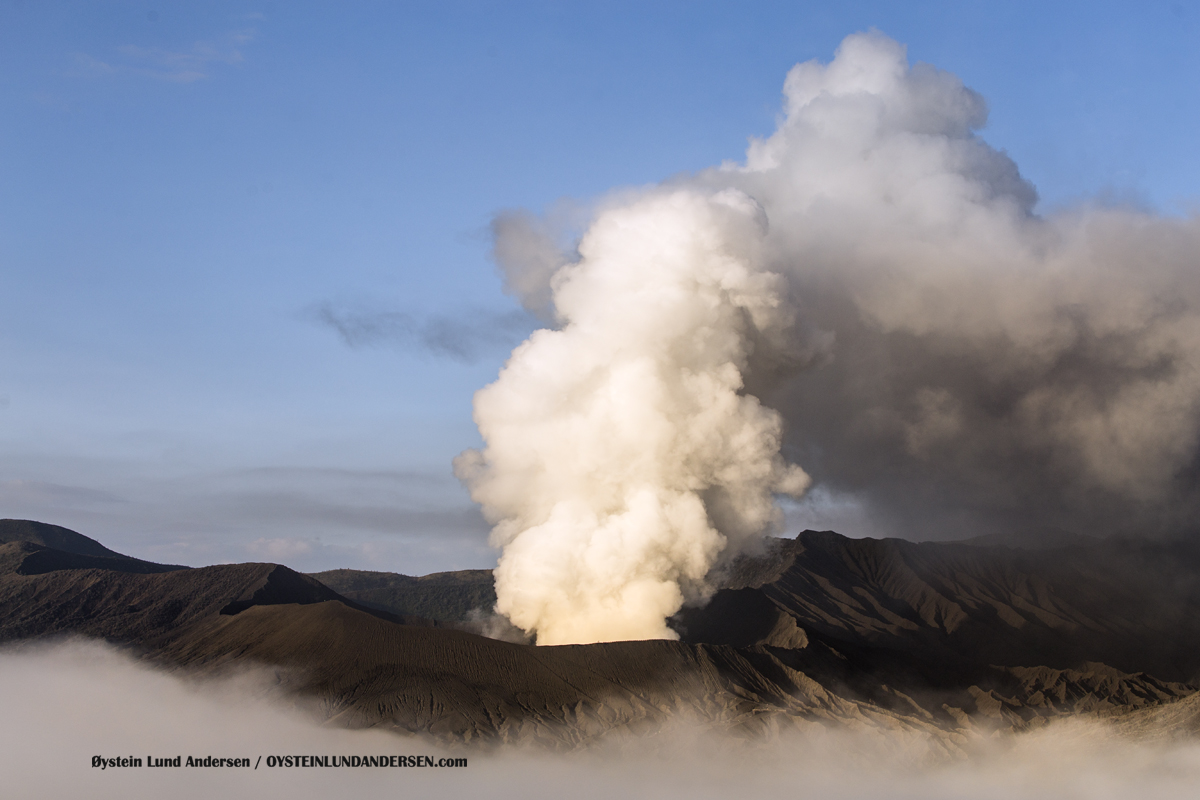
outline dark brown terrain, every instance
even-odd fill
[[[932,732],[950,749],[970,729],[1024,729],[1061,714],[1096,713],[1130,719],[1129,728],[1196,727],[1195,684],[1200,668],[1197,623],[1200,600],[1200,556],[1192,545],[1088,541],[1035,551],[990,543],[938,544],[846,538],[830,532],[805,532],[794,540],[776,540],[765,555],[736,563],[708,607],[684,611],[674,622],[682,640],[546,647],[499,642],[446,626],[493,596],[487,572],[447,573],[423,578],[340,570],[309,577],[272,563],[188,568],[132,560],[67,529],[0,520],[0,642],[72,635],[103,638],[167,667],[214,671],[245,665],[272,667],[286,690],[314,700],[331,721],[352,727],[379,726],[461,742],[535,741],[562,748],[623,732],[641,733],[680,719],[749,735],[779,727],[829,724]]]
[[[408,614],[445,622],[461,622],[467,620],[473,611],[490,611],[497,602],[491,570],[467,570],[437,573],[418,577],[382,572],[342,569],[311,574],[312,576],[345,597],[352,599],[366,606],[400,614]]]
[[[1095,541],[1089,544],[1037,550],[958,543],[916,543],[895,539],[849,539],[832,532],[805,531],[794,540],[776,540],[768,555],[735,564],[723,581],[725,587],[706,608],[681,614],[678,626],[685,640],[746,644],[748,630],[765,631],[759,640],[766,643],[794,629],[842,648],[856,647],[944,665],[996,664],[1004,666],[1041,665],[1067,669],[1084,662],[1101,662],[1128,672],[1144,672],[1173,681],[1200,681],[1200,547],[1191,542]],[[737,613],[722,614],[725,605],[737,605]],[[737,620],[732,632],[719,626]]]

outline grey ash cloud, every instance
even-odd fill
[[[420,352],[465,363],[473,363],[489,355],[501,353],[518,343],[533,327],[529,315],[518,311],[503,313],[485,310],[467,310],[453,315],[439,314],[426,315],[362,304],[343,304],[324,302],[309,308],[307,315],[316,322],[335,331],[344,343],[351,348],[387,347]]]
[[[1046,212],[1014,161],[982,138],[988,112],[984,99],[954,76],[926,64],[909,65],[904,46],[873,32],[848,37],[831,63],[808,62],[791,69],[784,86],[784,113],[774,134],[751,142],[744,164],[728,164],[608,201],[579,245],[585,248],[614,209],[635,209],[671,192],[710,197],[737,190],[761,207],[764,225],[749,262],[758,273],[787,282],[782,296],[796,319],[786,343],[748,340],[743,390],[780,414],[786,431],[782,453],[812,476],[817,510],[863,521],[858,531],[923,539],[946,539],[1018,529],[1054,528],[1094,534],[1190,535],[1200,526],[1200,218],[1163,215],[1127,202],[1098,202]],[[532,309],[553,301],[578,265],[564,261],[545,222],[507,213],[494,223],[495,255],[511,287]]]

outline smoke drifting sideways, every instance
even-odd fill
[[[488,352],[500,348],[507,350],[530,330],[527,315],[520,312],[501,314],[475,309],[455,315],[435,315],[420,317],[401,311],[360,305],[348,305],[323,302],[306,309],[304,316],[335,331],[346,345],[352,348],[387,346],[416,351],[465,363],[475,363]]]
[[[5,795],[26,798],[209,798],[217,796],[306,799],[382,795],[523,798],[726,798],[754,792],[790,797],[799,786],[811,798],[1021,798],[1106,797],[1172,798],[1189,795],[1200,778],[1200,747],[1193,741],[1131,742],[1092,722],[1056,724],[1030,734],[978,739],[969,757],[943,758],[945,750],[920,735],[831,729],[815,723],[791,732],[745,740],[687,725],[564,754],[519,744],[489,748],[443,747],[421,737],[376,730],[356,731],[331,728],[278,692],[271,672],[208,680],[154,670],[98,642],[74,643],[0,650],[0,700],[5,708],[0,733]],[[467,768],[268,768],[265,757],[272,755],[411,755],[468,757]],[[264,758],[258,768],[92,768],[92,756],[186,757]]]
[[[787,73],[782,119],[771,137],[751,141],[745,161],[603,199],[575,248],[561,247],[548,220],[511,212],[496,217],[494,254],[511,290],[534,312],[549,305],[557,327],[538,331],[514,351],[498,380],[476,395],[475,414],[486,447],[460,456],[456,470],[494,525],[493,544],[503,548],[497,574],[498,610],[544,643],[671,636],[661,621],[685,603],[704,600],[707,576],[779,524],[772,494],[799,494],[812,480],[817,496],[854,504],[878,531],[921,540],[1053,528],[1091,534],[1177,535],[1190,532],[1200,508],[1200,222],[1123,209],[1083,207],[1043,216],[1034,212],[1037,194],[1008,157],[979,138],[987,117],[986,102],[954,76],[926,64],[908,65],[905,47],[876,32],[848,36],[830,63],[805,62]]]

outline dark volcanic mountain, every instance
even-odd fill
[[[714,727],[758,731],[767,726],[839,723],[929,731],[952,749],[964,731],[977,727],[1023,728],[1062,713],[1158,711],[1195,690],[1189,682],[1200,668],[1194,633],[1200,560],[1190,546],[1113,543],[1039,551],[972,545],[847,539],[832,533],[806,532],[793,541],[778,540],[765,555],[737,563],[707,608],[687,610],[675,621],[683,640],[540,647],[495,641],[397,611],[453,621],[490,600],[487,572],[448,573],[422,578],[341,570],[319,574],[332,585],[274,564],[243,564],[190,569],[151,564],[116,555],[73,552],[26,539],[0,545],[0,641],[73,634],[106,638],[159,663],[208,671],[243,665],[271,665],[287,689],[315,699],[340,724],[423,732],[451,741],[533,740],[566,747],[619,731],[648,731],[680,716]],[[1157,719],[1195,720],[1195,713],[1162,713]]]
[[[65,552],[88,556],[122,559],[130,558],[105,547],[97,541],[76,532],[60,526],[28,520],[0,519],[0,544],[12,542],[27,542],[53,548]]]
[[[433,625],[429,621],[367,609],[340,596],[316,580],[275,564],[236,564],[192,569],[151,564],[133,559],[103,559],[58,551],[28,542],[14,542],[0,545],[0,641],[69,633],[77,633],[145,647],[184,636],[197,624],[263,605],[305,605],[335,600],[356,611],[377,615],[393,623]]]
[[[313,573],[312,576],[342,595],[367,606],[402,615],[413,615],[446,622],[459,622],[467,620],[472,611],[490,612],[496,601],[493,576],[490,570],[468,570],[438,573],[417,577],[391,573],[344,569]]]
[[[960,543],[916,543],[895,539],[849,539],[832,532],[805,531],[794,540],[776,540],[767,555],[735,564],[712,602],[703,609],[685,611],[676,622],[684,640],[748,645],[756,642],[783,645],[788,638],[815,637],[839,647],[865,648],[943,664],[1046,665],[1066,669],[1088,661],[1105,663],[1129,672],[1146,672],[1170,680],[1195,682],[1200,676],[1200,546],[1192,542],[1096,541],[1090,545],[1031,550]]]

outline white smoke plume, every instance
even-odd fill
[[[455,466],[495,525],[493,543],[505,549],[495,572],[499,611],[544,644],[673,637],[665,622],[686,600],[704,593],[704,579],[723,552],[736,551],[779,519],[772,493],[802,494],[808,476],[779,457],[783,429],[779,416],[743,390],[742,374],[756,345],[781,341],[792,317],[783,300],[783,280],[758,266],[764,229],[759,207],[741,192],[678,190],[655,193],[602,214],[579,243],[580,260],[556,271],[552,282],[554,306],[562,328],[538,331],[514,353],[497,382],[476,394],[476,419],[488,447],[462,455]]]
[[[1017,528],[1058,527],[1089,533],[1180,534],[1195,524],[1200,426],[1200,223],[1130,210],[1083,208],[1043,217],[1034,212],[1037,194],[1008,157],[979,138],[987,116],[985,101],[947,72],[908,63],[904,47],[876,32],[847,37],[831,63],[801,63],[786,76],[784,114],[774,135],[751,143],[746,159],[605,203],[578,244],[578,256],[553,268],[553,238],[518,214],[496,220],[496,254],[511,287],[536,304],[549,295],[561,327],[538,332],[516,350],[497,382],[477,394],[475,415],[487,447],[460,457],[459,472],[495,526],[493,543],[505,549],[497,571],[498,610],[545,643],[671,635],[662,620],[688,599],[703,598],[705,573],[752,543],[777,520],[771,493],[797,493],[809,482],[779,454],[801,465],[827,496],[851,497],[889,532],[921,538],[956,538]]]

